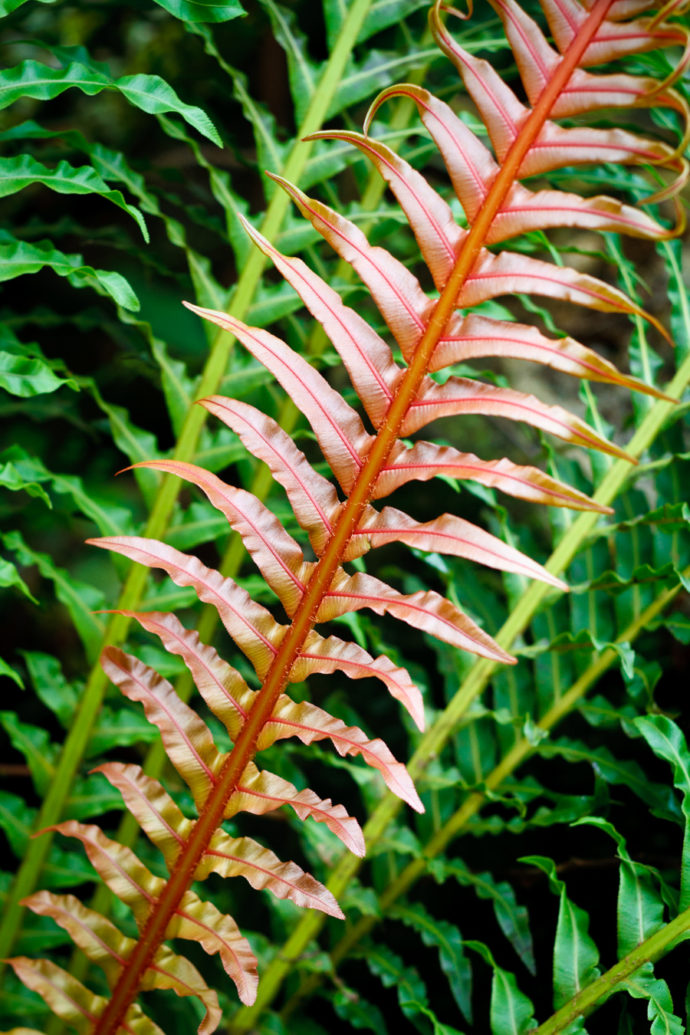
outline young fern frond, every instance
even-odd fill
[[[211,873],[243,876],[254,886],[335,917],[343,916],[332,894],[311,876],[247,837],[230,838],[221,823],[243,811],[261,815],[285,804],[325,825],[358,856],[365,850],[360,826],[342,807],[257,766],[255,755],[280,739],[329,740],[341,755],[357,754],[379,771],[391,791],[418,811],[424,808],[408,773],[383,741],[307,702],[292,701],[287,688],[314,672],[378,678],[423,729],[424,713],[420,692],[403,668],[314,627],[363,608],[390,615],[451,645],[503,664],[515,660],[455,604],[431,589],[407,594],[360,570],[350,574],[342,565],[392,541],[467,559],[564,589],[564,583],[520,551],[454,514],[420,522],[394,507],[372,505],[402,485],[442,474],[473,481],[534,502],[602,513],[608,509],[536,468],[477,456],[411,436],[439,417],[480,414],[526,423],[574,444],[625,459],[626,453],[561,406],[547,405],[532,395],[453,374],[441,384],[430,375],[465,359],[505,355],[551,366],[580,378],[602,381],[663,397],[654,387],[622,373],[572,338],[552,339],[537,329],[467,311],[507,292],[540,295],[597,311],[638,316],[665,333],[659,322],[618,289],[586,273],[494,247],[525,231],[559,226],[609,230],[659,240],[676,232],[616,199],[529,189],[520,180],[569,165],[605,161],[663,167],[673,178],[652,200],[671,198],[689,174],[677,148],[626,130],[560,126],[555,120],[613,105],[667,107],[687,121],[687,109],[672,84],[624,74],[597,76],[584,68],[667,44],[687,46],[688,32],[667,19],[684,5],[672,3],[651,18],[637,17],[656,5],[602,0],[542,0],[557,50],[513,0],[493,0],[516,58],[530,106],[522,104],[491,67],[462,50],[445,29],[438,0],[430,15],[435,38],[457,67],[486,127],[495,156],[446,105],[418,85],[386,89],[373,104],[363,135],[346,132],[317,135],[351,143],[370,158],[390,185],[413,231],[438,296],[427,294],[411,271],[382,247],[372,247],[356,224],[274,175],[312,225],[363,280],[400,351],[402,363],[384,339],[301,260],[286,257],[245,222],[248,234],[300,297],[339,353],[369,423],[306,360],[272,334],[224,313],[196,306],[188,307],[233,335],[267,368],[305,415],[338,487],[320,474],[274,420],[246,403],[214,395],[201,403],[229,426],[285,489],[298,525],[308,535],[316,560],[305,559],[301,546],[257,497],[184,460],[151,460],[135,466],[174,474],[199,487],[239,535],[289,620],[283,624],[236,583],[197,559],[155,539],[110,535],[90,542],[160,570],[212,606],[262,684],[258,691],[171,614],[119,611],[159,637],[166,650],[182,658],[211,711],[225,726],[233,747],[220,751],[208,726],[153,669],[113,646],[102,652],[103,670],[128,699],[140,702],[195,803],[197,819],[189,820],[163,786],[136,766],[113,763],[99,767],[164,858],[169,878],[156,877],[131,850],[106,837],[99,828],[69,820],[51,828],[80,841],[105,884],[133,910],[140,937],[128,939],[107,920],[62,896],[41,892],[25,902],[35,912],[54,918],[106,973],[111,997],[100,997],[50,962],[14,959],[14,969],[62,1018],[89,1035],[160,1031],[135,1004],[139,992],[160,987],[201,998],[207,1013],[198,1030],[211,1033],[220,1021],[217,999],[193,966],[164,946],[168,938],[192,939],[219,956],[245,1005],[255,1000],[258,974],[252,950],[233,920],[190,889]],[[365,133],[378,107],[394,94],[414,101],[448,168],[468,225],[460,228],[446,203],[411,166]]]

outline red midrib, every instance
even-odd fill
[[[573,40],[510,149],[463,245],[460,253],[379,432],[334,527],[331,538],[313,572],[305,592],[240,733],[173,868],[168,881],[112,993],[111,998],[92,1035],[114,1035],[136,996],[142,979],[154,955],[165,938],[166,931],[214,833],[222,821],[226,805],[248,763],[254,758],[258,736],[271,715],[276,701],[287,685],[289,673],[307,636],[312,629],[321,602],[342,559],[347,543],[356,529],[377,478],[399,436],[400,427],[426,373],[430,359],[455,308],[455,302],[476,261],[495,216],[508,193],[524,159],[588,45],[603,20],[613,0],[597,0],[577,37]]]

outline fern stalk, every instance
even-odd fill
[[[221,575],[232,578],[236,576],[246,556],[241,537],[233,535],[219,567]],[[387,187],[376,171],[371,170],[360,206],[365,213],[376,209]],[[148,751],[143,766],[144,773],[158,779],[168,763],[166,752],[161,742],[157,740]],[[204,605],[200,613],[197,631],[202,642],[211,642],[219,621],[218,611],[210,605]],[[132,846],[140,834],[140,826],[128,810],[123,816],[116,833],[116,839],[120,844]],[[290,397],[286,397],[281,405],[277,420],[280,426],[290,434],[303,416]],[[263,502],[274,483],[267,468],[263,467],[255,472],[248,491]],[[394,131],[407,126],[415,109],[410,100],[400,100],[395,106],[395,110],[390,122],[390,128]],[[90,907],[99,914],[108,915],[113,899],[106,886],[101,884],[97,888]],[[319,324],[315,324],[310,337],[307,352],[312,358],[318,358],[329,341]],[[189,672],[186,668],[176,681],[175,691],[180,700],[187,702],[194,691],[194,683]],[[69,972],[82,981],[88,969],[88,959],[76,949],[70,963]],[[334,275],[335,280],[347,282],[352,279],[354,272],[351,265],[343,260],[338,261]],[[48,1023],[47,1035],[58,1035],[65,1030],[63,1021],[53,1015]],[[420,83],[425,79],[426,68],[413,70],[409,77],[409,82]],[[422,40],[422,46],[432,37],[428,29]]]
[[[94,723],[109,683],[98,663],[91,669],[82,699],[55,769],[55,775],[38,815],[36,829],[40,831],[59,821],[76,774],[84,756]],[[356,0],[350,7],[318,88],[315,92],[282,172],[291,179],[299,178],[312,150],[312,142],[300,139],[321,127],[372,1]],[[20,903],[36,887],[51,844],[52,834],[47,833],[31,841],[6,900],[0,931],[0,961],[8,956],[21,927],[24,910]],[[167,528],[180,488],[179,479],[164,477],[147,521],[145,535],[159,539]],[[223,332],[214,335],[200,385],[201,396],[217,391],[226,370],[233,339]],[[253,249],[238,281],[232,300],[233,312],[240,317],[247,312],[259,284],[266,260],[257,249]],[[193,458],[207,412],[196,405],[189,410],[174,452],[175,459],[186,460]],[[117,606],[117,610],[134,610],[141,599],[148,575],[147,569],[133,565],[125,581]],[[283,191],[275,191],[262,222],[262,231],[269,240],[274,238],[284,219],[290,203]],[[110,620],[104,635],[104,645],[114,645],[124,642],[129,628],[130,620],[117,615]]]
[[[454,697],[424,735],[408,764],[410,775],[416,780],[447,743],[474,700],[484,691],[498,665],[487,659],[477,659]],[[292,966],[323,926],[323,919],[314,912],[302,916],[289,938],[263,974],[256,1002],[252,1007],[240,1009],[233,1020],[231,1031],[238,1033],[252,1029],[260,1015],[271,1003]],[[532,583],[523,595],[497,635],[496,643],[508,650],[519,636],[528,628],[549,589],[543,583]],[[579,515],[544,566],[555,576],[565,570],[592,531],[599,515],[586,512]],[[629,442],[626,452],[636,460],[649,448],[662,428],[674,405],[666,400],[657,400]],[[559,703],[549,713],[552,725],[571,709],[584,692],[615,659],[615,652],[610,650],[603,653]],[[391,794],[386,794],[371,816],[364,829],[368,855],[379,841],[400,809],[400,800]],[[593,497],[601,505],[610,505],[623,487],[631,467],[626,461],[616,460],[606,473]],[[335,867],[326,885],[337,898],[342,893],[361,866],[361,860],[346,853]],[[527,741],[515,746],[488,779],[501,781],[528,756]],[[665,391],[679,400],[690,383],[690,354],[683,362]],[[449,822],[459,823],[458,830],[485,800],[479,794],[463,803],[461,821],[454,816]],[[663,595],[652,605],[659,614],[678,590],[679,585]],[[365,918],[352,930],[359,932],[354,944],[370,930],[375,921]],[[637,622],[622,634],[622,641],[637,633],[643,626]],[[415,866],[412,882],[423,872],[424,862],[417,871],[418,863],[411,863],[405,872]],[[309,979],[309,987],[318,984],[319,978]],[[645,623],[654,615],[645,613]]]

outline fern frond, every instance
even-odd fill
[[[191,791],[198,818],[189,821],[161,784],[134,767],[107,765],[100,770],[121,792],[126,805],[164,856],[169,878],[156,877],[133,852],[94,828],[69,820],[51,828],[81,841],[101,878],[133,910],[140,936],[126,945],[109,926],[96,928],[110,942],[117,940],[118,969],[110,972],[111,998],[102,1001],[48,965],[15,961],[16,970],[65,1016],[65,996],[81,1004],[68,1018],[93,1035],[108,1035],[139,1020],[135,1001],[140,989],[196,984],[195,976],[171,965],[156,971],[167,937],[191,938],[219,957],[246,1005],[256,998],[256,960],[233,920],[191,890],[191,883],[213,873],[243,876],[254,886],[335,917],[342,913],[330,891],[299,868],[245,837],[229,837],[220,824],[244,811],[260,814],[284,804],[325,824],[359,854],[360,830],[344,809],[255,766],[256,753],[286,735],[306,743],[329,738],[341,754],[358,754],[380,772],[392,792],[421,813],[423,805],[408,773],[382,741],[312,705],[291,701],[286,688],[312,671],[377,674],[423,726],[421,699],[410,677],[348,643],[319,635],[314,626],[365,608],[390,615],[450,645],[482,656],[490,666],[515,659],[452,601],[432,589],[406,593],[361,570],[350,574],[342,565],[391,540],[470,559],[562,589],[561,580],[510,545],[450,514],[422,523],[394,507],[377,511],[372,503],[407,481],[452,472],[540,502],[588,510],[587,518],[607,508],[554,479],[504,460],[485,461],[423,440],[410,445],[404,440],[437,418],[477,413],[519,421],[625,462],[633,458],[575,415],[512,389],[452,375],[441,385],[429,375],[462,357],[512,350],[514,357],[545,362],[577,376],[645,389],[642,383],[597,360],[584,346],[474,314],[457,314],[510,292],[536,295],[645,321],[667,336],[660,322],[620,289],[588,274],[517,252],[488,250],[518,233],[557,225],[618,230],[653,239],[670,235],[661,224],[614,200],[527,190],[520,179],[588,162],[651,163],[672,173],[673,182],[654,197],[658,201],[678,191],[688,166],[672,147],[625,130],[562,127],[552,119],[598,109],[600,93],[587,100],[588,65],[667,43],[662,21],[625,21],[624,44],[607,35],[619,14],[615,0],[597,0],[584,7],[559,56],[535,24],[509,0],[495,0],[532,105],[524,106],[490,66],[461,49],[446,31],[438,2],[430,15],[437,41],[458,68],[483,120],[496,158],[474,137],[463,154],[467,131],[449,109],[412,86],[407,94],[428,115],[467,217],[467,228],[456,225],[451,209],[413,169],[367,136],[335,133],[367,154],[390,184],[415,236],[436,293],[428,294],[411,271],[382,247],[372,247],[356,225],[277,175],[272,175],[323,238],[361,277],[403,356],[400,364],[386,341],[300,260],[286,258],[258,232],[249,230],[262,258],[269,255],[339,351],[372,431],[354,407],[306,360],[275,335],[224,312],[188,305],[238,340],[276,379],[306,417],[341,494],[267,417],[247,405],[212,396],[204,406],[222,417],[286,487],[298,526],[309,535],[317,560],[306,560],[299,543],[259,499],[190,464],[181,448],[173,460],[150,460],[136,466],[179,476],[199,487],[239,534],[290,621],[283,625],[235,581],[154,537],[108,536],[91,542],[166,573],[213,608],[262,683],[258,692],[170,614],[141,615],[128,606],[118,609],[119,619],[135,618],[186,662],[206,701],[229,732],[233,746],[227,754],[217,747],[210,729],[155,670],[111,645],[102,652],[103,670],[128,698],[143,704],[147,717],[158,729],[168,757]],[[686,113],[669,82],[652,87],[634,81],[631,104],[642,104],[652,88],[658,104]],[[50,898],[48,915],[61,918],[68,906]],[[499,974],[491,952],[479,942],[473,946]],[[216,1007],[203,988],[208,1025]],[[686,44],[686,34],[670,29],[670,42]],[[80,913],[83,925],[93,930],[98,921]],[[285,25],[286,46],[296,45]]]

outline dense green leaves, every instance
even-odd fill
[[[53,584],[56,596],[67,608],[89,656],[95,657],[103,632],[103,621],[93,613],[104,605],[104,595],[101,590],[87,583],[76,580],[63,568],[57,565],[49,554],[32,549],[17,530],[6,533],[2,537],[3,544],[21,566],[36,566],[41,575]]]
[[[385,29],[403,19],[416,10],[424,7],[424,0],[374,0],[370,7],[358,37],[358,42],[362,42],[381,30]],[[329,42],[332,47],[342,27],[347,11],[346,0],[323,0],[324,15]]]

